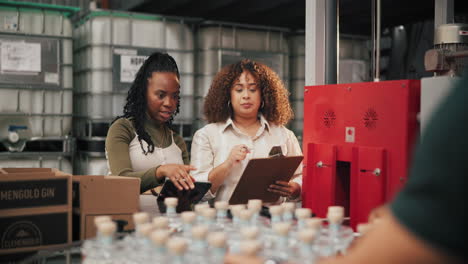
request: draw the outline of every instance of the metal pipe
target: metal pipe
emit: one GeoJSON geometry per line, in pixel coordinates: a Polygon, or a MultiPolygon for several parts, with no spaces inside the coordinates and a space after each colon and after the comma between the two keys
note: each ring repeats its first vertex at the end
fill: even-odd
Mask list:
{"type": "Polygon", "coordinates": [[[325,10],[326,14],[325,21],[325,41],[326,45],[325,50],[325,84],[337,84],[337,16],[338,18],[337,10],[337,0],[327,0],[325,6],[325,10]]]}
{"type": "Polygon", "coordinates": [[[372,0],[372,32],[373,50],[372,54],[373,68],[373,78],[375,82],[380,81],[380,55],[381,21],[381,0],[372,0]]]}
{"type": "Polygon", "coordinates": [[[446,55],[447,58],[461,58],[468,57],[468,50],[462,50],[464,51],[459,51],[451,52],[446,55]]]}

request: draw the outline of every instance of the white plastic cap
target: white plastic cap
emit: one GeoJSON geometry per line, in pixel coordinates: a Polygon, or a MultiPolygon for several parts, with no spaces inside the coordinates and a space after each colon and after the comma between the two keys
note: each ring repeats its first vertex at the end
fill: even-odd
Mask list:
{"type": "Polygon", "coordinates": [[[245,205],[240,205],[241,204],[237,205],[231,205],[230,208],[232,214],[237,217],[240,217],[240,211],[245,209],[245,205]]]}
{"type": "Polygon", "coordinates": [[[138,225],[149,222],[149,220],[150,218],[148,213],[144,212],[138,212],[133,214],[133,218],[135,225],[138,225]]]}
{"type": "Polygon", "coordinates": [[[174,237],[168,240],[167,246],[170,252],[174,255],[183,255],[186,251],[188,246],[186,240],[182,238],[174,237]]]}
{"type": "Polygon", "coordinates": [[[192,223],[194,222],[196,218],[196,214],[194,212],[190,211],[186,211],[181,213],[181,218],[184,223],[192,223]]]}
{"type": "Polygon", "coordinates": [[[216,216],[216,209],[212,208],[205,208],[202,210],[202,214],[205,218],[210,219],[214,219],[216,216]]]}
{"type": "Polygon", "coordinates": [[[357,225],[357,232],[361,234],[362,235],[363,235],[368,232],[371,226],[371,225],[366,223],[362,223],[357,225]]]}
{"type": "Polygon", "coordinates": [[[102,222],[97,225],[98,232],[105,236],[110,236],[114,234],[117,228],[116,223],[112,222],[102,222]]]}
{"type": "Polygon", "coordinates": [[[327,218],[330,223],[335,224],[341,224],[343,221],[344,216],[343,215],[341,212],[331,212],[327,214],[327,218]]]}
{"type": "Polygon", "coordinates": [[[326,213],[342,213],[340,214],[344,215],[344,207],[342,206],[329,206],[328,208],[328,212],[326,213]]]}
{"type": "Polygon", "coordinates": [[[208,227],[204,225],[196,225],[198,226],[194,226],[191,231],[192,232],[192,236],[198,239],[204,239],[206,236],[208,232],[208,227]]]}
{"type": "Polygon", "coordinates": [[[307,208],[297,208],[295,211],[296,218],[301,219],[305,219],[311,217],[312,212],[311,209],[307,208]]]}
{"type": "Polygon", "coordinates": [[[112,218],[110,216],[104,215],[102,216],[97,216],[94,218],[94,222],[95,226],[97,226],[101,223],[108,222],[112,222],[112,218]]]}
{"type": "Polygon", "coordinates": [[[152,232],[151,231],[150,237],[152,241],[155,245],[161,246],[165,244],[169,238],[170,234],[170,232],[166,230],[157,230],[152,232]]]}
{"type": "Polygon", "coordinates": [[[312,218],[306,219],[305,222],[306,227],[309,228],[317,230],[318,229],[322,226],[322,222],[323,222],[321,218],[314,217],[312,218]]]}
{"type": "Polygon", "coordinates": [[[215,203],[215,208],[218,210],[226,210],[230,207],[229,206],[228,202],[224,201],[218,201],[216,202],[215,203]]]}
{"type": "Polygon", "coordinates": [[[259,199],[252,199],[248,200],[247,208],[255,212],[257,212],[261,210],[263,202],[259,199]]]}
{"type": "Polygon", "coordinates": [[[281,222],[273,224],[273,230],[278,234],[284,236],[286,236],[290,230],[291,226],[291,224],[287,222],[281,222]]]}
{"type": "Polygon", "coordinates": [[[241,209],[239,212],[239,213],[238,217],[243,220],[247,220],[247,221],[251,219],[253,215],[253,211],[252,211],[248,209],[241,209]]]}
{"type": "Polygon", "coordinates": [[[303,242],[304,243],[311,243],[315,238],[317,233],[316,229],[306,228],[305,229],[299,230],[298,235],[299,240],[303,242]]]}
{"type": "Polygon", "coordinates": [[[201,213],[204,208],[208,208],[210,207],[209,204],[205,203],[203,204],[196,204],[194,207],[194,212],[195,210],[196,214],[201,215],[201,213]]]}
{"type": "Polygon", "coordinates": [[[241,228],[241,231],[240,231],[243,238],[249,240],[255,239],[257,238],[259,234],[259,230],[258,227],[254,226],[249,226],[251,227],[245,227],[241,228]]]}
{"type": "Polygon", "coordinates": [[[153,225],[150,223],[143,223],[142,225],[141,223],[138,229],[138,233],[139,233],[144,236],[150,236],[148,235],[152,232],[153,228],[153,225]]]}
{"type": "Polygon", "coordinates": [[[242,254],[242,255],[251,257],[256,256],[261,249],[261,243],[255,240],[246,240],[245,242],[244,240],[240,246],[240,250],[242,254]]]}
{"type": "Polygon", "coordinates": [[[169,224],[169,219],[166,217],[162,216],[158,216],[158,217],[153,218],[152,225],[153,223],[154,228],[159,229],[164,229],[168,228],[169,224]]]}
{"type": "Polygon", "coordinates": [[[219,248],[223,248],[226,247],[227,243],[227,237],[225,233],[223,232],[211,232],[213,233],[209,233],[207,237],[208,243],[213,247],[219,248]]]}
{"type": "Polygon", "coordinates": [[[273,215],[277,216],[282,214],[283,210],[283,207],[279,205],[273,205],[275,206],[271,206],[269,209],[270,214],[273,215]]]}
{"type": "Polygon", "coordinates": [[[282,203],[281,205],[283,208],[284,212],[293,212],[296,207],[296,204],[292,202],[284,202],[286,203],[282,203]]]}
{"type": "Polygon", "coordinates": [[[172,197],[168,197],[164,199],[164,204],[168,207],[177,207],[178,202],[178,198],[172,197]]]}
{"type": "Polygon", "coordinates": [[[15,131],[10,131],[8,134],[8,140],[12,143],[16,143],[18,142],[20,138],[18,133],[15,131]]]}

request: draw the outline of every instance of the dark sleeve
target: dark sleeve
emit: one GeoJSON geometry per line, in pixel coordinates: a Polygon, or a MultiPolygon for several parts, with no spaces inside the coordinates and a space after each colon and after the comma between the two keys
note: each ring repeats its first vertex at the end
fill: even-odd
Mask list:
{"type": "Polygon", "coordinates": [[[129,149],[129,145],[130,143],[136,135],[130,121],[126,119],[122,118],[112,124],[109,129],[105,144],[107,158],[111,175],[133,177],[141,179],[141,184],[140,191],[143,192],[163,183],[163,181],[157,181],[155,174],[157,167],[154,167],[144,171],[134,171],[131,164],[129,149]]]}
{"type": "Polygon", "coordinates": [[[467,106],[468,92],[468,79],[458,82],[448,97],[441,105],[439,109],[434,115],[423,135],[421,143],[417,149],[407,185],[397,196],[391,205],[391,210],[401,224],[416,236],[448,254],[466,259],[468,255],[468,244],[466,240],[468,236],[467,199],[468,187],[467,183],[468,173],[468,110],[467,106]]]}
{"type": "Polygon", "coordinates": [[[189,155],[186,144],[184,140],[181,136],[174,132],[174,141],[177,146],[181,149],[182,153],[182,158],[185,165],[186,165],[190,164],[190,160],[189,155]]]}

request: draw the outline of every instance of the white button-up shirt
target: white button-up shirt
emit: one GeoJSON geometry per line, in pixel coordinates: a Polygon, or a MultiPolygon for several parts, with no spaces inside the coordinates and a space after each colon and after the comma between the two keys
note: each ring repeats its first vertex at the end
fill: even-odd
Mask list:
{"type": "MultiPolygon", "coordinates": [[[[270,123],[260,114],[260,119],[261,125],[254,137],[249,136],[238,129],[230,118],[225,122],[212,123],[207,125],[196,132],[193,138],[191,150],[191,165],[198,169],[191,173],[196,180],[207,182],[210,171],[225,161],[228,157],[232,149],[235,145],[244,144],[248,146],[250,151],[245,159],[235,166],[232,169],[222,185],[220,186],[215,194],[208,192],[203,200],[215,199],[215,201],[228,201],[237,185],[250,159],[257,158],[264,158],[268,157],[272,147],[276,146],[280,146],[284,156],[298,156],[303,154],[297,139],[293,132],[283,126],[278,126],[270,123]]],[[[302,163],[296,170],[292,180],[302,186],[302,163]]]]}

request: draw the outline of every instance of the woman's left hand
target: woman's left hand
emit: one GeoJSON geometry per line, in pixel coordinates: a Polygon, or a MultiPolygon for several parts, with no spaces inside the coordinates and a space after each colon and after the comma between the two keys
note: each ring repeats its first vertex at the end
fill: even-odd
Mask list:
{"type": "Polygon", "coordinates": [[[290,199],[295,199],[300,196],[301,191],[301,187],[298,183],[290,181],[291,182],[281,181],[276,181],[276,183],[269,186],[268,191],[278,194],[281,196],[286,197],[290,199]]]}

